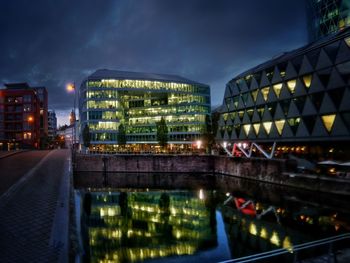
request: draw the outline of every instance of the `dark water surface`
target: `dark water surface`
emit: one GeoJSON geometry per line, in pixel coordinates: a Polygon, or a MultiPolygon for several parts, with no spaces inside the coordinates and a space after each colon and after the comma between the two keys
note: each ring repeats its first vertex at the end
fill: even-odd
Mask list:
{"type": "Polygon", "coordinates": [[[349,201],[346,197],[313,193],[267,184],[253,182],[231,177],[218,176],[211,188],[193,187],[193,181],[188,190],[183,184],[178,190],[175,185],[166,189],[150,184],[149,188],[93,189],[77,191],[76,194],[80,217],[79,223],[83,246],[85,251],[84,260],[89,262],[218,262],[279,248],[291,249],[294,245],[350,231],[350,212],[349,201]]]}

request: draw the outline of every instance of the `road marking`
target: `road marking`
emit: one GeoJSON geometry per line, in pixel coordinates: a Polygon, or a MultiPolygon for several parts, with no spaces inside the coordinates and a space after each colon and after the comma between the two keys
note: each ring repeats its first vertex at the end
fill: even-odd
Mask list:
{"type": "Polygon", "coordinates": [[[32,168],[13,185],[4,193],[0,196],[0,206],[7,203],[5,202],[10,199],[12,195],[16,193],[19,189],[20,187],[24,185],[24,183],[30,179],[35,173],[43,164],[53,153],[57,151],[58,150],[54,150],[50,152],[45,156],[40,161],[37,165],[32,168]]]}

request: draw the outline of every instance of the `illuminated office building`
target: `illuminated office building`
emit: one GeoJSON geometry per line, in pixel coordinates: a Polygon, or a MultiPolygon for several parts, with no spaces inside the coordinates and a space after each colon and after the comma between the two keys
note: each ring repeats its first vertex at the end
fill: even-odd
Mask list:
{"type": "Polygon", "coordinates": [[[321,38],[338,32],[344,29],[350,25],[350,1],[346,0],[308,0],[307,3],[308,27],[309,31],[309,38],[310,42],[315,41],[321,38]]]}
{"type": "Polygon", "coordinates": [[[237,76],[227,83],[222,108],[217,136],[219,141],[236,142],[242,141],[269,142],[291,143],[291,145],[307,145],[313,142],[319,146],[321,141],[333,145],[336,140],[340,146],[349,141],[350,135],[350,29],[345,29],[332,37],[320,40],[311,44],[293,51],[289,52],[255,67],[237,76]]]}
{"type": "Polygon", "coordinates": [[[125,127],[127,140],[127,144],[157,144],[156,133],[156,124],[163,117],[167,123],[169,144],[190,144],[199,139],[206,128],[206,116],[210,114],[210,87],[178,76],[171,75],[138,73],[99,69],[82,82],[80,89],[80,98],[79,109],[82,129],[87,124],[90,129],[92,136],[91,144],[102,149],[114,150],[117,145],[118,126],[122,123],[125,127]]]}

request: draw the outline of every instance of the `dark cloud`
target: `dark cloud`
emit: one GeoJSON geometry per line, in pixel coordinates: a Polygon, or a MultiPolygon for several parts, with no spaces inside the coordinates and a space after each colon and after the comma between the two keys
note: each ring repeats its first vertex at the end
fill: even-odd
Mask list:
{"type": "Polygon", "coordinates": [[[135,71],[177,74],[212,86],[212,104],[217,106],[222,100],[225,84],[237,74],[282,52],[296,48],[306,43],[306,28],[304,0],[249,0],[241,1],[223,0],[219,1],[199,0],[125,0],[121,1],[103,0],[58,1],[50,0],[14,0],[0,2],[0,31],[1,35],[0,48],[0,82],[26,81],[34,85],[46,85],[49,91],[49,103],[51,108],[64,111],[71,107],[72,100],[63,88],[69,80],[78,83],[90,73],[99,68],[106,68],[135,71]]]}

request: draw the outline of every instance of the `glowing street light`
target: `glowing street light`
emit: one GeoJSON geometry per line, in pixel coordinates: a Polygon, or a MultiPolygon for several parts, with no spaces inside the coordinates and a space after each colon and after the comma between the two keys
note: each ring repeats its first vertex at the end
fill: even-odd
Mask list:
{"type": "Polygon", "coordinates": [[[68,85],[67,83],[66,90],[69,92],[74,92],[75,90],[75,85],[73,83],[69,83],[68,85]]]}
{"type": "Polygon", "coordinates": [[[28,117],[28,122],[33,122],[34,120],[35,119],[31,116],[28,117]]]}
{"type": "MultiPolygon", "coordinates": [[[[75,117],[76,115],[76,90],[75,83],[69,83],[66,85],[66,89],[68,93],[70,93],[74,92],[74,118],[77,118],[75,117]]],[[[72,147],[73,147],[75,143],[76,132],[75,125],[76,127],[75,119],[73,125],[72,130],[72,138],[71,143],[72,141],[72,147]]],[[[71,122],[71,119],[70,120],[71,122]]]]}
{"type": "Polygon", "coordinates": [[[199,140],[195,143],[197,144],[197,149],[200,149],[201,147],[202,142],[199,140]]]}

